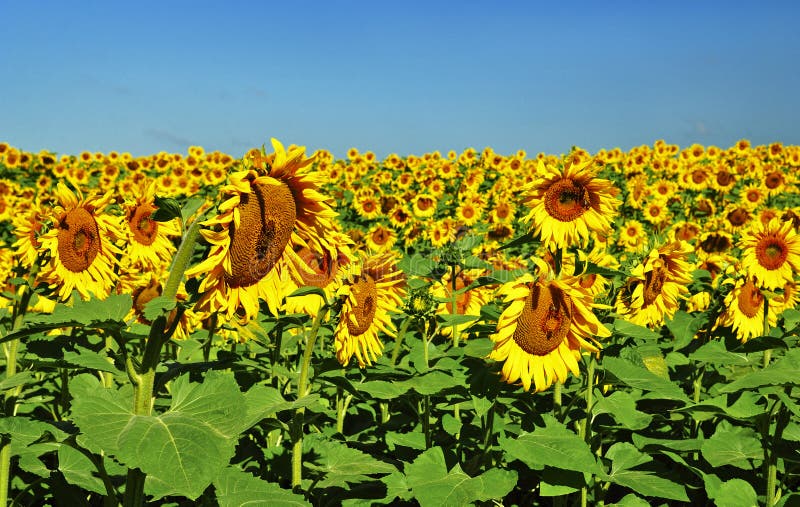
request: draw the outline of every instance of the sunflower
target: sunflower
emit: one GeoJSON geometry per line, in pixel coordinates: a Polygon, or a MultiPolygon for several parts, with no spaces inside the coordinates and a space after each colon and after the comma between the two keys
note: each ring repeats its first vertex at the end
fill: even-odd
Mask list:
{"type": "Polygon", "coordinates": [[[380,215],[381,211],[381,204],[379,199],[372,194],[355,197],[353,204],[357,213],[362,217],[366,219],[373,219],[380,215]]]}
{"type": "Polygon", "coordinates": [[[619,230],[619,237],[617,244],[623,248],[626,252],[635,252],[641,250],[646,242],[647,236],[644,230],[642,223],[636,220],[627,220],[619,230]]]}
{"type": "Polygon", "coordinates": [[[415,216],[419,218],[426,218],[430,217],[435,213],[437,204],[436,198],[430,194],[419,194],[413,199],[412,210],[415,216]]]}
{"type": "Polygon", "coordinates": [[[631,276],[617,301],[616,311],[633,323],[654,328],[662,325],[665,319],[674,315],[678,308],[680,299],[688,293],[688,285],[691,281],[692,266],[687,262],[688,255],[693,249],[688,243],[676,241],[651,250],[647,257],[631,271],[631,276]]]}
{"type": "Polygon", "coordinates": [[[456,219],[462,224],[466,226],[471,226],[475,224],[480,220],[482,213],[481,209],[470,202],[463,202],[456,210],[456,219]]]}
{"type": "Polygon", "coordinates": [[[688,221],[680,221],[671,225],[669,232],[669,236],[674,240],[681,241],[685,241],[691,243],[695,242],[702,230],[701,225],[696,222],[688,221]]]}
{"type": "Polygon", "coordinates": [[[26,212],[16,214],[12,219],[12,223],[14,227],[14,233],[17,239],[12,246],[16,251],[15,253],[21,265],[29,269],[35,262],[39,254],[40,243],[39,239],[47,222],[46,212],[37,199],[32,202],[30,207],[26,212]]]}
{"type": "Polygon", "coordinates": [[[742,250],[742,265],[749,275],[755,278],[760,286],[770,290],[785,286],[785,282],[792,282],[796,273],[800,270],[800,238],[795,231],[791,221],[783,222],[777,219],[773,219],[766,225],[757,222],[754,227],[743,234],[739,245],[742,250]]]}
{"type": "Polygon", "coordinates": [[[127,244],[126,253],[132,263],[142,263],[145,268],[155,268],[169,263],[176,249],[171,239],[181,235],[176,219],[164,222],[153,221],[152,214],[158,209],[155,204],[155,180],[148,185],[143,185],[139,194],[123,205],[127,227],[125,228],[127,244]]]}
{"type": "Polygon", "coordinates": [[[767,197],[767,192],[761,187],[757,185],[749,185],[740,190],[739,204],[740,204],[749,210],[753,210],[757,208],[762,204],[763,204],[767,197]]]}
{"type": "Polygon", "coordinates": [[[436,221],[431,221],[425,229],[424,233],[426,238],[430,241],[432,246],[439,248],[456,240],[456,225],[454,221],[446,217],[445,219],[436,221]]]}
{"type": "Polygon", "coordinates": [[[594,337],[604,338],[610,336],[610,331],[600,323],[592,310],[596,306],[588,291],[580,287],[576,278],[552,278],[545,264],[541,264],[539,276],[526,274],[514,281],[504,284],[498,291],[507,305],[498,320],[496,333],[492,337],[494,347],[488,358],[504,362],[502,369],[502,379],[511,384],[521,383],[526,392],[532,388],[537,392],[545,390],[556,381],[562,383],[566,381],[569,370],[578,377],[579,373],[578,360],[583,350],[597,353],[600,347],[594,337]]]}
{"type": "Polygon", "coordinates": [[[727,231],[734,234],[740,232],[748,226],[753,218],[753,214],[745,207],[737,204],[733,204],[726,207],[717,219],[720,229],[727,231]]]}
{"type": "Polygon", "coordinates": [[[596,168],[590,166],[591,159],[579,165],[571,164],[559,170],[540,161],[538,168],[538,177],[530,184],[523,187],[523,199],[531,210],[522,220],[531,223],[532,228],[548,249],[557,248],[564,248],[580,241],[584,247],[593,233],[607,234],[611,229],[611,221],[619,204],[615,197],[618,192],[610,181],[595,178],[596,168]]]}
{"type": "MultiPolygon", "coordinates": [[[[725,309],[719,316],[716,322],[717,326],[731,327],[739,340],[745,342],[752,338],[764,335],[764,301],[766,297],[750,276],[736,280],[728,279],[725,283],[733,283],[734,287],[726,296],[724,300],[725,309]]],[[[770,327],[775,326],[778,320],[773,305],[768,305],[767,322],[770,327]]]]}
{"type": "Polygon", "coordinates": [[[645,220],[660,230],[672,218],[671,214],[667,208],[666,202],[661,199],[651,199],[646,205],[643,210],[643,216],[645,220]]]}
{"type": "Polygon", "coordinates": [[[366,243],[369,249],[376,252],[384,251],[391,248],[397,240],[397,235],[393,229],[382,224],[374,224],[366,234],[366,243]]]}
{"type": "Polygon", "coordinates": [[[402,304],[405,281],[403,273],[396,269],[397,256],[391,252],[386,252],[373,256],[364,258],[362,262],[353,262],[346,282],[338,292],[344,298],[337,326],[334,333],[336,358],[345,367],[355,354],[360,368],[370,365],[382,354],[383,344],[378,336],[379,330],[390,336],[394,336],[395,330],[389,314],[402,304]]]}
{"type": "Polygon", "coordinates": [[[64,184],[59,182],[55,194],[58,204],[53,211],[53,227],[39,238],[40,252],[47,252],[50,256],[48,264],[43,268],[42,277],[57,292],[59,299],[65,300],[69,298],[73,290],[77,290],[83,299],[89,299],[92,295],[101,299],[107,297],[117,278],[115,271],[117,256],[121,252],[115,243],[123,237],[117,216],[105,214],[105,209],[114,196],[110,192],[100,196],[93,195],[85,197],[78,191],[77,196],[64,184]]]}
{"type": "Polygon", "coordinates": [[[302,283],[302,273],[314,274],[296,251],[299,245],[311,246],[308,238],[316,238],[320,246],[324,246],[329,232],[333,230],[332,219],[337,215],[331,208],[326,197],[317,190],[324,180],[322,173],[311,172],[309,167],[313,160],[305,157],[305,147],[297,147],[287,152],[279,141],[272,139],[274,154],[253,160],[253,169],[231,173],[229,183],[220,189],[227,199],[218,206],[219,215],[203,223],[202,236],[212,246],[207,259],[186,271],[187,277],[201,277],[197,311],[222,312],[228,320],[236,316],[246,323],[258,313],[260,300],[266,301],[271,311],[276,315],[284,294],[282,288],[287,276],[293,278],[298,284],[302,283]]]}

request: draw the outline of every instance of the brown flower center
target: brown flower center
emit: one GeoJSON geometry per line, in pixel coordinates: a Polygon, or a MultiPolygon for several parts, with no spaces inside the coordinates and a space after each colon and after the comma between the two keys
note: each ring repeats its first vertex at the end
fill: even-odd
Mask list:
{"type": "Polygon", "coordinates": [[[390,239],[390,232],[386,229],[382,227],[379,227],[372,233],[371,238],[374,243],[380,246],[386,244],[390,239]]]}
{"type": "Polygon", "coordinates": [[[716,181],[718,185],[722,187],[726,187],[730,185],[735,181],[733,175],[726,170],[722,169],[722,170],[718,171],[716,175],[716,181]]]}
{"type": "Polygon", "coordinates": [[[727,216],[728,221],[732,226],[737,227],[744,225],[750,217],[746,210],[742,208],[737,208],[729,213],[727,216]]]}
{"type": "Polygon", "coordinates": [[[567,178],[555,182],[548,188],[544,196],[545,202],[545,209],[551,217],[563,222],[570,222],[578,218],[592,207],[591,195],[584,185],[567,178]]]}
{"type": "Polygon", "coordinates": [[[332,281],[337,270],[338,264],[332,257],[327,250],[321,253],[313,251],[306,247],[303,247],[296,253],[314,273],[309,273],[305,271],[300,272],[301,277],[305,285],[313,286],[321,288],[325,287],[332,281]]]}
{"type": "Polygon", "coordinates": [[[656,266],[654,269],[646,273],[643,291],[644,306],[648,306],[653,303],[662,292],[663,287],[666,281],[667,281],[668,271],[664,266],[656,266]]]}
{"type": "Polygon", "coordinates": [[[142,318],[145,305],[156,297],[162,295],[162,288],[160,283],[154,278],[152,278],[148,285],[143,287],[138,287],[132,291],[133,307],[138,315],[142,318]]]}
{"type": "MultiPolygon", "coordinates": [[[[457,313],[461,315],[465,314],[470,302],[470,291],[466,291],[456,296],[456,303],[457,313]]],[[[452,282],[448,281],[446,284],[447,301],[446,306],[448,313],[453,313],[452,294],[453,293],[452,282]]],[[[456,276],[456,282],[455,291],[461,290],[471,282],[464,279],[462,275],[456,276]]]]}
{"type": "Polygon", "coordinates": [[[762,238],[756,245],[756,257],[759,264],[769,270],[779,269],[784,263],[788,256],[788,247],[785,241],[780,237],[774,234],[769,234],[762,238]]]}
{"type": "Polygon", "coordinates": [[[514,341],[526,352],[533,355],[542,356],[547,354],[558,348],[566,336],[570,328],[572,317],[572,302],[570,297],[557,287],[551,286],[544,286],[538,283],[531,288],[530,294],[526,297],[523,311],[517,320],[517,326],[513,336],[514,341]]]}
{"type": "Polygon", "coordinates": [[[706,180],[707,174],[706,170],[699,169],[698,170],[694,170],[691,174],[691,178],[694,184],[700,184],[702,183],[706,180]]]}
{"type": "Polygon", "coordinates": [[[130,228],[136,241],[141,244],[147,246],[151,245],[156,239],[158,231],[158,222],[151,218],[152,213],[156,209],[151,203],[144,203],[137,206],[127,214],[130,228]]]}
{"type": "Polygon", "coordinates": [[[377,307],[377,291],[374,279],[369,275],[363,275],[351,288],[351,295],[355,302],[351,315],[347,316],[347,327],[351,336],[359,336],[368,330],[373,322],[377,307]]]}
{"type": "Polygon", "coordinates": [[[297,214],[295,201],[290,189],[284,182],[279,185],[269,185],[255,184],[249,194],[242,195],[238,208],[240,216],[239,227],[231,223],[230,234],[231,241],[229,253],[230,257],[231,274],[225,273],[226,282],[233,288],[251,286],[259,281],[270,272],[280,258],[291,237],[297,214]]]}
{"type": "Polygon", "coordinates": [[[699,230],[696,226],[689,224],[684,224],[676,230],[675,238],[679,240],[689,241],[695,238],[699,232],[699,230]]]}
{"type": "Polygon", "coordinates": [[[777,171],[773,171],[766,175],[765,182],[766,187],[771,190],[776,188],[783,184],[784,180],[783,175],[777,171]]]}
{"type": "Polygon", "coordinates": [[[747,191],[746,195],[746,199],[750,202],[752,203],[756,203],[760,200],[761,196],[761,192],[755,189],[752,189],[747,191]]]}
{"type": "Polygon", "coordinates": [[[740,311],[749,318],[755,317],[763,305],[763,300],[764,298],[759,289],[755,287],[755,286],[751,278],[743,285],[737,298],[737,304],[740,311]]]}
{"type": "Polygon", "coordinates": [[[58,253],[60,261],[68,270],[78,273],[85,271],[91,264],[100,251],[101,247],[97,223],[89,211],[80,207],[70,211],[60,220],[58,236],[58,253]]]}
{"type": "Polygon", "coordinates": [[[427,210],[433,206],[433,200],[429,198],[424,197],[417,199],[416,206],[419,210],[423,211],[427,210]]]}
{"type": "Polygon", "coordinates": [[[700,244],[701,249],[709,253],[714,253],[725,252],[732,246],[731,241],[727,236],[711,233],[700,244]]]}

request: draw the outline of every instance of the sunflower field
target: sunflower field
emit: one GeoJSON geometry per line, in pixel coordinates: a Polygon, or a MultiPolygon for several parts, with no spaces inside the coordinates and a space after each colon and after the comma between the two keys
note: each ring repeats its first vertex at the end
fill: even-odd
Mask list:
{"type": "Polygon", "coordinates": [[[345,160],[274,140],[237,158],[193,145],[186,154],[164,153],[138,158],[126,153],[35,154],[0,142],[0,330],[3,406],[0,421],[0,505],[416,505],[437,507],[467,505],[704,505],[800,505],[800,274],[800,146],[753,145],[746,138],[726,149],[696,144],[685,148],[666,143],[591,153],[576,147],[561,155],[494,152],[491,148],[385,157],[351,148],[345,160]]]}

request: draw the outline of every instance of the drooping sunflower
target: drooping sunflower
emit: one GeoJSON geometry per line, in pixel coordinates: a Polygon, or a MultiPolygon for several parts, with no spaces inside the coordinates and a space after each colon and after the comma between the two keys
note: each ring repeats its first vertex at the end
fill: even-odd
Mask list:
{"type": "Polygon", "coordinates": [[[334,334],[335,338],[334,344],[337,360],[345,367],[355,354],[360,369],[370,365],[382,354],[383,344],[378,335],[382,332],[394,337],[395,329],[390,317],[389,313],[400,307],[405,290],[405,278],[403,272],[396,269],[397,256],[391,252],[385,252],[374,256],[363,258],[361,262],[352,262],[346,282],[339,291],[344,300],[334,334]]]}
{"type": "Polygon", "coordinates": [[[596,339],[610,336],[610,331],[601,324],[592,310],[595,306],[592,296],[571,277],[552,278],[545,264],[541,264],[538,277],[527,273],[515,281],[504,284],[498,291],[507,305],[497,322],[497,332],[491,337],[495,344],[489,358],[503,362],[502,379],[511,384],[521,383],[526,392],[532,388],[537,392],[547,389],[556,381],[564,383],[570,371],[579,377],[578,361],[583,350],[595,353],[599,351],[600,346],[596,339]]]}
{"type": "Polygon", "coordinates": [[[688,293],[688,285],[691,281],[692,266],[686,259],[693,249],[688,243],[676,241],[651,250],[647,257],[631,270],[631,276],[617,301],[616,310],[632,323],[653,328],[662,325],[665,319],[674,315],[679,306],[679,300],[688,293]]]}
{"type": "Polygon", "coordinates": [[[618,203],[616,197],[618,190],[610,181],[596,178],[597,168],[592,165],[590,159],[580,164],[570,164],[561,169],[545,164],[540,159],[538,167],[538,177],[523,188],[523,198],[530,210],[523,220],[531,223],[532,228],[548,249],[563,248],[579,243],[585,247],[593,233],[609,234],[611,227],[611,222],[617,211],[618,203]]]}
{"type": "Polygon", "coordinates": [[[132,264],[142,263],[146,267],[153,269],[168,264],[176,249],[171,239],[180,236],[179,226],[175,219],[164,222],[153,221],[152,214],[158,209],[155,204],[155,180],[149,184],[139,187],[140,191],[123,205],[125,216],[126,247],[125,252],[132,264]]]}
{"type": "MultiPolygon", "coordinates": [[[[731,327],[739,341],[744,342],[764,334],[764,303],[765,295],[749,275],[738,280],[728,279],[725,283],[733,283],[734,287],[726,296],[724,302],[725,309],[719,316],[716,323],[719,326],[731,327]]],[[[767,322],[770,327],[775,326],[778,318],[772,305],[768,305],[767,322]]]]}
{"type": "Polygon", "coordinates": [[[785,283],[793,281],[796,273],[800,270],[800,238],[795,231],[791,221],[782,222],[778,218],[774,218],[765,225],[757,221],[754,226],[743,234],[739,245],[742,249],[742,265],[749,275],[755,277],[759,286],[769,289],[783,287],[785,283]]]}
{"type": "Polygon", "coordinates": [[[113,194],[83,196],[80,192],[74,194],[64,183],[59,183],[55,193],[58,204],[53,211],[53,225],[50,230],[39,238],[40,252],[49,252],[49,263],[42,269],[42,277],[57,293],[60,300],[68,299],[73,290],[77,290],[82,298],[88,299],[93,295],[98,298],[103,299],[108,296],[117,278],[115,267],[117,263],[117,255],[122,253],[115,243],[123,237],[120,227],[118,217],[105,213],[105,209],[112,199],[113,194]]]}
{"type": "Polygon", "coordinates": [[[324,180],[322,173],[311,171],[310,166],[314,159],[305,157],[305,147],[295,147],[287,151],[279,141],[272,139],[274,153],[253,158],[253,168],[232,173],[229,177],[229,183],[220,189],[227,199],[218,206],[219,215],[203,222],[202,236],[212,246],[207,259],[186,271],[187,277],[202,277],[199,288],[201,296],[197,304],[197,311],[220,312],[229,320],[236,316],[243,321],[250,321],[258,312],[260,300],[266,301],[271,311],[276,314],[284,295],[282,288],[286,276],[302,283],[302,272],[312,272],[295,250],[300,245],[312,246],[306,239],[317,238],[317,244],[323,245],[328,232],[333,230],[332,220],[337,214],[330,208],[329,199],[317,190],[324,180]]]}

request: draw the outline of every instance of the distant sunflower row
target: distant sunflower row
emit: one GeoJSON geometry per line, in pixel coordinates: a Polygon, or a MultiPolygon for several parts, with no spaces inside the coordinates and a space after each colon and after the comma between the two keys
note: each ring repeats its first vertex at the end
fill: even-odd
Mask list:
{"type": "Polygon", "coordinates": [[[77,156],[24,152],[0,142],[0,219],[5,296],[0,305],[12,305],[15,277],[30,277],[38,291],[33,310],[44,311],[73,297],[104,299],[110,294],[130,294],[134,302],[129,321],[145,323],[144,305],[159,295],[184,231],[196,221],[203,241],[178,295],[188,306],[176,328],[178,338],[213,326],[224,340],[244,340],[261,315],[328,312],[323,303],[335,301],[335,353],[341,364],[371,365],[381,354],[385,338],[394,336],[403,313],[409,278],[398,266],[401,258],[445,259],[456,245],[469,245],[451,271],[424,276],[423,284],[435,299],[438,313],[480,316],[486,304],[500,305],[491,359],[503,362],[502,379],[539,391],[579,373],[578,362],[583,353],[597,353],[610,331],[601,321],[609,315],[656,329],[679,310],[714,313],[708,331],[728,330],[744,342],[763,334],[765,321],[774,326],[784,309],[797,307],[800,264],[798,174],[800,148],[777,143],[753,147],[744,139],[727,149],[694,145],[684,149],[660,141],[625,152],[617,149],[590,154],[578,147],[561,156],[518,152],[505,157],[489,149],[378,158],[352,148],[343,161],[322,150],[308,157],[304,148],[272,140],[272,153],[253,148],[240,159],[192,146],[187,156],[162,153],[148,157],[84,152],[77,156]],[[157,213],[164,197],[199,201],[190,217],[163,219],[157,213]],[[487,283],[487,277],[500,272],[515,274],[507,284],[487,283]],[[296,297],[286,297],[305,286],[321,289],[296,297]]]}

